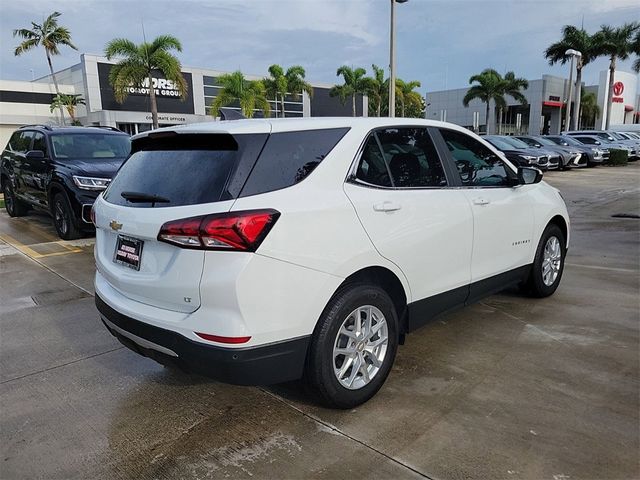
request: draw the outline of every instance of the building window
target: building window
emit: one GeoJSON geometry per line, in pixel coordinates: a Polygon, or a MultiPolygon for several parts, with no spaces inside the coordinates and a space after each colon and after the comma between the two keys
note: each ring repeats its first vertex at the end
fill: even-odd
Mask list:
{"type": "MultiPolygon", "coordinates": [[[[208,114],[209,109],[221,88],[216,77],[208,76],[203,76],[205,107],[208,114]]],[[[288,93],[285,97],[284,108],[286,117],[303,117],[303,95],[301,94],[296,98],[288,93]]],[[[270,105],[272,118],[278,117],[282,117],[282,105],[281,101],[276,102],[275,98],[273,99],[268,99],[270,105]]],[[[240,106],[237,101],[224,107],[227,108],[240,111],[240,106]]],[[[261,110],[254,110],[256,118],[262,115],[261,110]]]]}

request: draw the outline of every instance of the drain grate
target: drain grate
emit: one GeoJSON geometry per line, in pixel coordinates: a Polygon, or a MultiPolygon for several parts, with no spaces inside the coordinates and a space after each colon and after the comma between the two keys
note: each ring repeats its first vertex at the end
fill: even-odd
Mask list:
{"type": "Polygon", "coordinates": [[[611,215],[611,217],[616,218],[627,218],[640,219],[640,215],[639,214],[623,213],[619,213],[611,215]]]}

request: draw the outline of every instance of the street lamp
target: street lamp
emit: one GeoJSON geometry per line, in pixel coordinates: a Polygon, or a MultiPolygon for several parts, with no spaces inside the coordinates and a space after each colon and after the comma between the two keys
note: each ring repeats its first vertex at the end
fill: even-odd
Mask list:
{"type": "Polygon", "coordinates": [[[395,44],[395,3],[405,3],[409,0],[391,0],[390,30],[390,70],[389,93],[389,117],[395,117],[395,44]]]}
{"type": "MultiPolygon", "coordinates": [[[[573,82],[574,60],[582,56],[581,52],[573,49],[569,49],[565,51],[565,55],[570,55],[571,57],[570,71],[567,100],[565,115],[565,130],[569,131],[571,129],[569,125],[570,112],[572,93],[573,82]]],[[[577,124],[577,112],[579,109],[579,104],[577,103],[579,100],[579,94],[576,94],[576,103],[574,111],[574,129],[577,124]]],[[[577,86],[578,91],[580,86],[577,86]]]]}

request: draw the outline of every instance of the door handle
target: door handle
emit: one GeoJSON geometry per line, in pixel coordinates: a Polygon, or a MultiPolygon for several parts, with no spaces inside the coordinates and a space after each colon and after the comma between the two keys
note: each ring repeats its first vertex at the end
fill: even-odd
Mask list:
{"type": "Polygon", "coordinates": [[[476,205],[486,205],[490,203],[490,201],[483,198],[477,198],[473,200],[473,203],[476,205]]]}
{"type": "Polygon", "coordinates": [[[401,205],[395,203],[390,201],[385,201],[379,204],[375,204],[373,207],[374,211],[381,212],[389,212],[396,211],[401,209],[401,205]]]}

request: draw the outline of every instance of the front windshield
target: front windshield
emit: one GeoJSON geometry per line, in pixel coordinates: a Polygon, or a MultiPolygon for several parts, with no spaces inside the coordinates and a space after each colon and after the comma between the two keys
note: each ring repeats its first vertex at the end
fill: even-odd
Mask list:
{"type": "Polygon", "coordinates": [[[523,137],[515,139],[523,142],[530,146],[535,147],[536,147],[542,142],[538,142],[538,141],[531,138],[526,137],[523,137]]]}
{"type": "Polygon", "coordinates": [[[528,144],[519,139],[512,137],[503,137],[504,141],[510,144],[514,147],[522,149],[523,148],[530,148],[528,144]]]}
{"type": "Polygon", "coordinates": [[[486,140],[496,147],[501,150],[512,150],[513,146],[506,142],[500,137],[487,137],[486,140]]]}
{"type": "Polygon", "coordinates": [[[103,133],[66,133],[62,134],[56,134],[51,136],[54,157],[58,159],[81,159],[85,160],[92,159],[120,158],[128,156],[130,152],[130,140],[129,136],[103,133]]]}
{"type": "Polygon", "coordinates": [[[537,140],[540,144],[545,145],[552,146],[556,146],[557,144],[551,140],[547,138],[542,137],[538,137],[537,140]]]}

